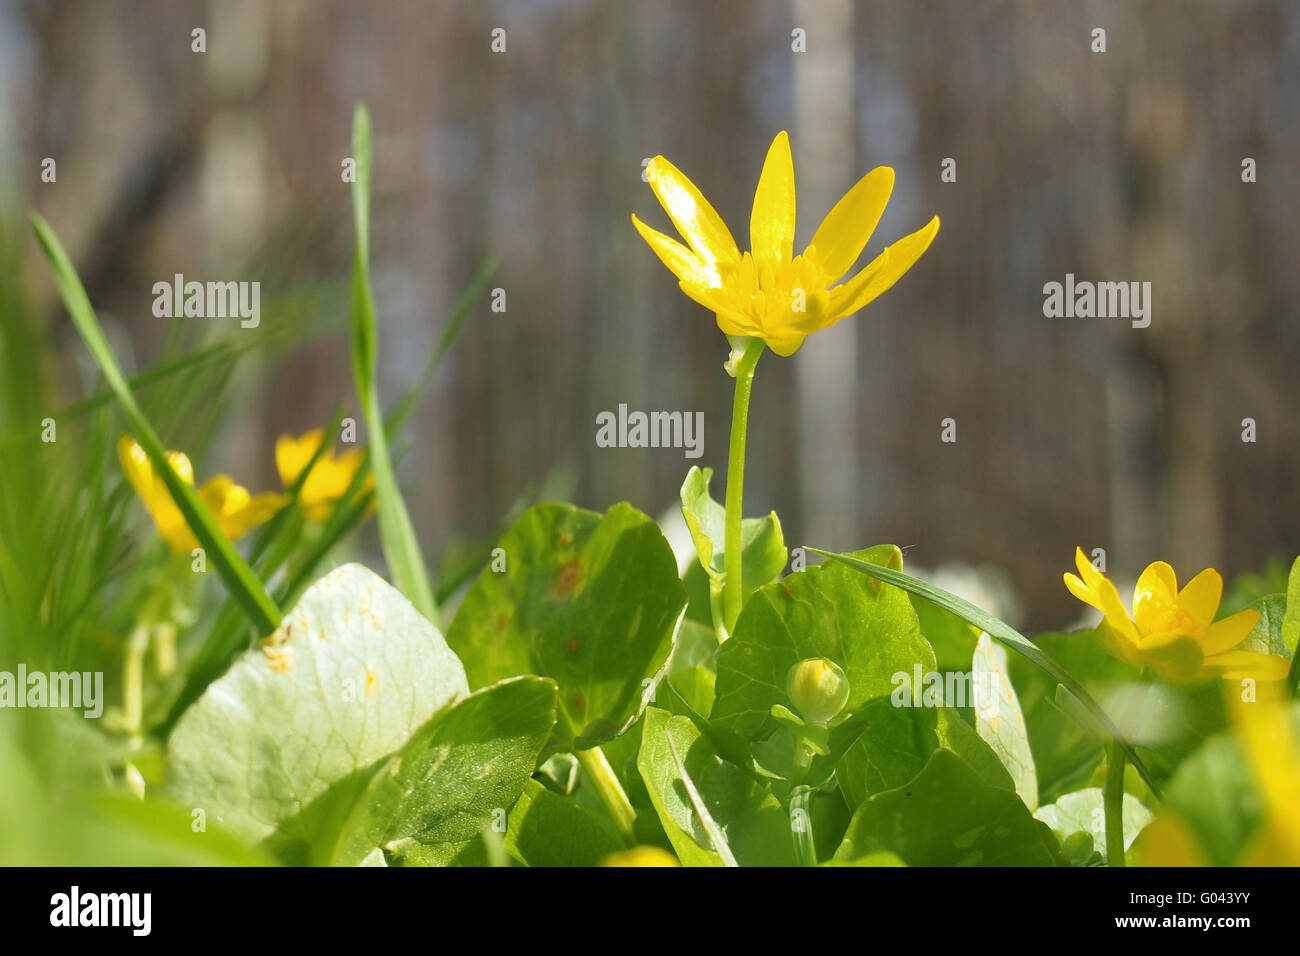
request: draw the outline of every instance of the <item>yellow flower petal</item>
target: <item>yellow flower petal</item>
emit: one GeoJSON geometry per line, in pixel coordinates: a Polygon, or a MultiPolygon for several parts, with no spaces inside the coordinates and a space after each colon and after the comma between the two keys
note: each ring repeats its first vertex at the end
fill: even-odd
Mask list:
{"type": "Polygon", "coordinates": [[[789,136],[783,131],[774,138],[765,160],[751,211],[751,250],[741,254],[723,220],[694,185],[664,157],[657,156],[647,164],[646,179],[687,244],[651,229],[633,215],[634,226],[679,281],[684,294],[714,312],[720,329],[730,336],[759,337],[777,353],[787,357],[799,349],[807,336],[860,309],[895,283],[927,248],[940,226],[937,217],[921,230],[888,247],[872,264],[841,286],[830,288],[853,264],[877,224],[892,188],[893,171],[882,167],[866,175],[830,210],[803,256],[792,255],[797,203],[789,136]]]}
{"type": "Polygon", "coordinates": [[[1158,561],[1151,564],[1141,573],[1135,586],[1133,600],[1133,618],[1140,632],[1148,634],[1175,629],[1178,625],[1178,608],[1176,604],[1177,586],[1175,571],[1167,562],[1158,561]]]}
{"type": "Polygon", "coordinates": [[[872,235],[885,209],[891,194],[895,179],[894,171],[888,167],[877,167],[863,177],[842,197],[825,217],[815,233],[810,245],[831,283],[838,280],[853,266],[872,235]]]}
{"type": "Polygon", "coordinates": [[[135,492],[144,500],[152,495],[153,479],[152,467],[143,449],[127,435],[121,435],[117,446],[120,463],[124,473],[135,492]]]}
{"type": "Polygon", "coordinates": [[[1194,577],[1177,595],[1177,602],[1180,607],[1198,621],[1207,625],[1211,623],[1218,610],[1222,595],[1223,583],[1221,575],[1215,569],[1207,568],[1194,577]]]}
{"type": "Polygon", "coordinates": [[[716,321],[721,331],[730,336],[761,337],[762,331],[754,321],[752,317],[742,312],[730,309],[716,311],[716,321]]]}
{"type": "Polygon", "coordinates": [[[1138,638],[1138,631],[1123,604],[1114,585],[1108,578],[1093,570],[1092,575],[1093,579],[1089,584],[1090,589],[1096,600],[1095,606],[1101,610],[1107,623],[1129,642],[1136,642],[1138,638]]]}
{"type": "MultiPolygon", "coordinates": [[[[191,551],[197,544],[163,480],[156,473],[144,450],[129,436],[124,435],[119,439],[118,452],[124,473],[152,519],[161,536],[175,552],[191,551]]],[[[193,472],[188,456],[171,450],[167,455],[168,461],[185,483],[193,485],[193,472]]]]}
{"type": "MultiPolygon", "coordinates": [[[[160,476],[155,473],[149,460],[139,445],[126,435],[119,440],[118,450],[124,473],[156,525],[159,534],[175,553],[187,553],[198,547],[199,543],[160,476]]],[[[247,490],[235,483],[229,476],[217,475],[198,488],[198,495],[212,514],[222,532],[233,541],[267,519],[283,504],[283,496],[270,493],[251,498],[247,490]]],[[[181,452],[169,451],[166,458],[185,484],[193,485],[193,467],[187,456],[181,452]]]]}
{"type": "Polygon", "coordinates": [[[233,541],[243,537],[254,528],[270,518],[285,501],[284,496],[274,493],[263,493],[254,497],[244,488],[225,475],[217,475],[207,481],[199,488],[198,493],[215,518],[222,532],[233,541]]]}
{"type": "Polygon", "coordinates": [[[1207,861],[1192,833],[1185,824],[1170,811],[1162,810],[1150,824],[1141,830],[1135,841],[1133,852],[1140,865],[1150,867],[1198,867],[1207,865],[1207,861]]]}
{"type": "Polygon", "coordinates": [[[1243,854],[1233,865],[1241,867],[1300,867],[1300,843],[1292,844],[1288,842],[1290,838],[1285,830],[1277,822],[1267,824],[1256,832],[1243,854]]]}
{"type": "MultiPolygon", "coordinates": [[[[1276,688],[1260,687],[1256,701],[1242,701],[1240,694],[1229,694],[1229,700],[1234,721],[1267,811],[1265,829],[1286,851],[1273,858],[1286,857],[1292,865],[1300,862],[1300,816],[1295,812],[1300,803],[1300,745],[1288,704],[1290,700],[1276,688]]],[[[1253,851],[1257,859],[1266,855],[1256,846],[1253,851]]]]}
{"type": "Polygon", "coordinates": [[[234,539],[242,537],[250,531],[268,520],[287,503],[287,498],[283,495],[273,492],[264,492],[252,496],[240,512],[231,517],[227,532],[228,536],[234,539]]]}
{"type": "Polygon", "coordinates": [[[1087,583],[1092,575],[1099,575],[1080,547],[1076,547],[1075,560],[1077,569],[1080,577],[1087,583]]]}
{"type": "Polygon", "coordinates": [[[1077,597],[1101,611],[1109,625],[1124,639],[1130,642],[1136,642],[1138,633],[1119,597],[1116,589],[1109,579],[1096,570],[1080,548],[1076,547],[1075,560],[1079,575],[1078,581],[1090,596],[1086,598],[1076,592],[1070,581],[1066,579],[1066,586],[1077,597]]]}
{"type": "MultiPolygon", "coordinates": [[[[364,459],[360,449],[353,448],[336,456],[332,449],[325,450],[315,462],[299,490],[298,506],[307,518],[317,520],[328,517],[335,502],[345,494],[364,459]]],[[[302,471],[311,461],[324,438],[323,429],[313,429],[296,439],[286,434],[277,441],[276,458],[283,485],[287,488],[297,481],[302,471]]],[[[364,488],[373,488],[373,476],[368,476],[364,488]]]]}
{"type": "Polygon", "coordinates": [[[765,343],[777,354],[786,357],[794,354],[802,345],[807,336],[799,333],[765,333],[764,338],[765,343]]]}
{"type": "Polygon", "coordinates": [[[1246,609],[1209,626],[1201,637],[1207,656],[1219,655],[1239,645],[1259,621],[1259,613],[1251,609],[1246,609]]]}
{"type": "Polygon", "coordinates": [[[796,199],[793,163],[787,132],[782,131],[774,139],[769,149],[755,194],[750,220],[751,252],[760,265],[785,263],[792,260],[796,215],[796,199]]]}
{"type": "Polygon", "coordinates": [[[1128,663],[1140,666],[1144,664],[1142,657],[1133,641],[1117,631],[1107,622],[1103,622],[1096,630],[1098,640],[1104,649],[1113,656],[1128,663]]]}
{"type": "Polygon", "coordinates": [[[1201,646],[1194,637],[1176,631],[1140,637],[1136,646],[1141,662],[1167,677],[1177,680],[1187,680],[1197,676],[1201,672],[1204,656],[1201,646]]]}
{"type": "MultiPolygon", "coordinates": [[[[184,483],[193,486],[194,482],[193,468],[188,456],[181,452],[175,451],[167,451],[166,456],[170,465],[184,483]]],[[[166,487],[159,476],[156,480],[157,485],[165,491],[166,487]]],[[[170,492],[168,496],[170,501],[170,492]]]]}
{"type": "Polygon", "coordinates": [[[1160,560],[1147,566],[1138,578],[1134,593],[1134,607],[1141,601],[1154,599],[1171,603],[1178,592],[1175,570],[1167,563],[1160,560]]]}
{"type": "Polygon", "coordinates": [[[275,458],[282,485],[286,487],[292,485],[302,471],[312,459],[324,438],[324,429],[311,429],[297,438],[290,435],[282,435],[277,440],[275,448],[275,458]]]}
{"type": "Polygon", "coordinates": [[[632,219],[635,228],[668,269],[684,283],[688,283],[701,290],[719,290],[723,283],[716,267],[707,264],[693,252],[672,238],[646,225],[633,214],[632,219]]]}
{"type": "MultiPolygon", "coordinates": [[[[731,306],[730,301],[723,291],[706,288],[694,283],[683,280],[678,283],[682,292],[698,304],[713,312],[723,312],[736,315],[740,321],[744,321],[743,313],[736,312],[731,306]]],[[[753,334],[752,332],[731,334],[753,334]]],[[[754,328],[751,322],[749,327],[754,328]]]]}
{"type": "Polygon", "coordinates": [[[647,178],[658,199],[687,243],[706,264],[715,268],[739,262],[740,254],[733,237],[722,219],[692,182],[663,156],[656,156],[647,167],[647,178]]]}
{"type": "Polygon", "coordinates": [[[1275,681],[1285,679],[1289,671],[1290,662],[1285,659],[1257,652],[1231,650],[1226,652],[1207,657],[1205,661],[1205,673],[1220,676],[1226,679],[1235,680],[1250,678],[1261,681],[1275,681]]]}
{"type": "Polygon", "coordinates": [[[895,284],[912,266],[928,248],[939,229],[940,220],[936,215],[926,226],[889,246],[871,263],[842,285],[832,290],[831,323],[857,312],[895,284]]]}
{"type": "Polygon", "coordinates": [[[650,846],[639,846],[632,849],[611,854],[604,859],[601,866],[606,867],[675,867],[681,865],[673,854],[659,848],[650,846]]]}
{"type": "Polygon", "coordinates": [[[1102,610],[1099,600],[1079,577],[1066,571],[1063,576],[1064,583],[1073,596],[1082,602],[1090,605],[1097,609],[1102,610]]]}

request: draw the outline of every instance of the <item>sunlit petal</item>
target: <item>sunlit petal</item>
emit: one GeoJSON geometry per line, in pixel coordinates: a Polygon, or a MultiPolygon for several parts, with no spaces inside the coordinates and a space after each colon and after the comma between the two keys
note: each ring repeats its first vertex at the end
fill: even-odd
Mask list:
{"type": "Polygon", "coordinates": [[[894,171],[888,167],[878,167],[865,175],[835,205],[820,224],[810,243],[830,282],[836,281],[853,266],[872,235],[887,205],[895,180],[894,171]]]}
{"type": "Polygon", "coordinates": [[[1215,569],[1207,568],[1193,578],[1177,595],[1177,603],[1185,611],[1200,622],[1207,624],[1212,621],[1218,609],[1222,597],[1223,583],[1221,575],[1215,569]]]}
{"type": "Polygon", "coordinates": [[[709,266],[732,264],[739,260],[740,253],[732,235],[722,219],[691,181],[663,156],[656,156],[647,167],[647,178],[659,201],[691,248],[709,266]]]}
{"type": "Polygon", "coordinates": [[[788,136],[783,130],[775,137],[767,155],[755,194],[750,220],[751,252],[760,264],[775,264],[792,261],[796,214],[796,196],[793,164],[788,136]]]}
{"type": "Polygon", "coordinates": [[[857,312],[895,284],[915,263],[928,248],[939,230],[940,222],[937,215],[924,227],[889,246],[871,263],[844,284],[832,290],[832,322],[857,312]]]}
{"type": "Polygon", "coordinates": [[[638,232],[669,270],[682,281],[704,289],[719,289],[722,285],[720,274],[715,266],[708,264],[688,248],[670,237],[646,225],[633,215],[633,223],[638,232]]]}

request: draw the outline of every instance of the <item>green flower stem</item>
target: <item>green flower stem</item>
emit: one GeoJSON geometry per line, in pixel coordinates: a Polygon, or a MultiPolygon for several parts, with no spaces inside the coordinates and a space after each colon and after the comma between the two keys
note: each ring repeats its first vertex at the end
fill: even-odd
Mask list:
{"type": "Polygon", "coordinates": [[[123,677],[123,706],[124,724],[132,747],[138,747],[142,741],[143,713],[143,681],[144,659],[150,643],[149,628],[137,624],[126,641],[123,677]]]}
{"type": "Polygon", "coordinates": [[[801,866],[818,866],[811,818],[812,808],[813,790],[806,787],[797,787],[791,797],[790,801],[792,834],[797,864],[801,866]],[[801,812],[802,820],[796,821],[795,816],[796,812],[801,812]]]}
{"type": "Polygon", "coordinates": [[[743,605],[742,537],[744,465],[749,404],[756,365],[765,347],[765,342],[756,338],[749,341],[735,367],[736,382],[730,438],[725,508],[724,560],[725,566],[724,614],[728,635],[733,631],[743,605]]]}
{"type": "Polygon", "coordinates": [[[1116,742],[1111,742],[1106,745],[1107,765],[1103,794],[1104,801],[1105,833],[1108,865],[1121,867],[1125,866],[1125,850],[1123,822],[1125,755],[1123,750],[1116,742]]]}
{"type": "Polygon", "coordinates": [[[607,758],[599,746],[583,750],[575,750],[575,755],[586,775],[595,788],[628,847],[636,845],[634,823],[636,814],[623,788],[607,758]]]}

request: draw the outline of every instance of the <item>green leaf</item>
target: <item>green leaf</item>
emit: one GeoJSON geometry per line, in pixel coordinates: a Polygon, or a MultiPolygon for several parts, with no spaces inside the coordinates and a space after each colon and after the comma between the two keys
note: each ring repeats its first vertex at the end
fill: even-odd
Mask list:
{"type": "MultiPolygon", "coordinates": [[[[130,859],[157,866],[269,866],[277,863],[270,855],[235,838],[219,826],[205,822],[202,828],[196,830],[193,812],[155,798],[141,800],[127,795],[101,794],[93,802],[94,813],[112,832],[112,840],[131,844],[130,859]]],[[[123,856],[104,856],[105,865],[123,865],[123,856]]]]}
{"type": "Polygon", "coordinates": [[[1294,641],[1288,644],[1285,629],[1288,610],[1288,597],[1280,594],[1263,597],[1253,602],[1248,606],[1259,614],[1259,619],[1254,627],[1235,649],[1274,656],[1290,660],[1294,650],[1294,641]]]}
{"type": "Polygon", "coordinates": [[[437,621],[437,609],[422,553],[392,466],[376,380],[377,334],[370,280],[369,242],[370,232],[371,135],[369,112],[359,104],[354,113],[352,148],[356,166],[356,178],[352,188],[353,209],[356,237],[351,304],[352,352],[355,385],[369,430],[369,458],[378,502],[380,535],[384,556],[396,585],[425,617],[437,621]]]}
{"type": "Polygon", "coordinates": [[[903,867],[907,866],[898,856],[887,851],[878,851],[850,860],[831,860],[819,865],[827,867],[903,867]]]}
{"type": "Polygon", "coordinates": [[[1170,784],[1165,799],[1165,804],[1189,825],[1210,866],[1234,866],[1264,820],[1264,807],[1253,781],[1253,773],[1235,738],[1229,734],[1219,734],[1208,738],[1199,749],[1182,763],[1170,784]]]}
{"type": "Polygon", "coordinates": [[[624,503],[614,506],[604,515],[560,503],[530,507],[499,542],[499,553],[469,589],[450,629],[447,640],[464,662],[470,685],[476,688],[519,673],[536,673],[556,680],[560,695],[555,745],[559,749],[586,748],[617,736],[639,716],[669,655],[674,627],[685,600],[671,549],[652,519],[624,503]]]}
{"type": "MultiPolygon", "coordinates": [[[[695,546],[700,563],[716,587],[720,590],[725,580],[725,557],[723,552],[725,532],[725,507],[710,497],[709,486],[713,473],[712,469],[693,466],[689,471],[680,490],[682,512],[695,546]]],[[[788,553],[785,547],[780,522],[775,512],[771,512],[767,517],[743,519],[741,536],[742,548],[742,579],[746,595],[777,578],[787,563],[788,553]]]]}
{"type": "Polygon", "coordinates": [[[871,702],[862,711],[866,718],[866,730],[843,755],[836,766],[835,777],[849,808],[854,810],[871,795],[903,786],[920,774],[936,749],[948,749],[963,759],[987,785],[1014,791],[1014,782],[999,758],[977,732],[950,707],[895,706],[891,700],[882,698],[871,702]]]}
{"type": "MultiPolygon", "coordinates": [[[[1106,859],[1104,797],[1102,788],[1090,788],[1063,795],[1056,803],[1041,807],[1033,814],[1037,819],[1049,825],[1063,842],[1075,833],[1083,832],[1091,837],[1098,852],[1106,859]]],[[[1140,830],[1152,821],[1154,815],[1134,795],[1124,793],[1122,814],[1125,850],[1131,847],[1140,830]]]]}
{"type": "Polygon", "coordinates": [[[881,850],[893,852],[909,866],[1051,866],[1056,862],[1056,841],[1049,827],[1033,818],[1016,793],[987,785],[963,760],[947,750],[937,749],[922,772],[905,786],[871,796],[854,814],[835,859],[845,862],[881,850]]]}
{"type": "Polygon", "coordinates": [[[550,680],[524,675],[482,690],[440,711],[413,734],[400,751],[386,761],[354,806],[340,837],[336,859],[342,865],[356,865],[379,850],[388,865],[432,865],[485,863],[483,831],[506,823],[507,814],[527,785],[555,721],[555,686],[550,680]]]}
{"type": "Polygon", "coordinates": [[[920,624],[921,632],[935,652],[938,670],[970,673],[972,658],[980,631],[957,616],[927,600],[914,595],[909,595],[920,624]]]}
{"type": "MultiPolygon", "coordinates": [[[[1040,803],[1049,804],[1087,781],[1102,760],[1102,747],[1092,732],[1057,705],[1054,698],[1058,684],[1053,677],[1026,659],[1018,656],[1007,660],[1007,673],[1017,691],[1039,782],[1040,803]]],[[[1041,650],[1077,679],[1094,697],[1106,703],[1118,693],[1118,689],[1139,679],[1142,669],[1113,657],[1102,648],[1093,629],[1071,632],[1056,632],[1036,635],[1034,640],[1041,650]]]]}
{"type": "Polygon", "coordinates": [[[903,786],[921,772],[931,755],[940,745],[937,730],[939,709],[922,707],[896,707],[889,698],[879,698],[865,705],[860,711],[865,721],[863,734],[843,754],[836,766],[836,780],[850,809],[855,811],[870,795],[903,786]]]}
{"type": "MultiPolygon", "coordinates": [[[[719,647],[713,629],[683,617],[674,641],[674,648],[669,664],[667,682],[696,714],[708,714],[713,707],[716,678],[716,654],[719,647]]],[[[660,705],[672,710],[673,704],[670,692],[660,705]]]]}
{"type": "Polygon", "coordinates": [[[985,740],[952,708],[943,708],[938,711],[937,735],[940,747],[949,750],[964,760],[988,786],[1015,792],[1015,783],[1001,760],[985,740]]]}
{"type": "Polygon", "coordinates": [[[571,798],[560,796],[533,779],[527,784],[521,797],[509,814],[509,826],[506,836],[506,848],[514,858],[529,866],[597,866],[608,856],[624,848],[621,839],[602,818],[588,811],[571,798]]]}
{"type": "Polygon", "coordinates": [[[257,843],[276,833],[274,847],[286,858],[318,857],[333,845],[339,823],[368,783],[376,761],[396,751],[435,711],[468,691],[462,666],[435,628],[386,582],[360,565],[345,565],[314,583],[272,636],[245,654],[182,715],[169,740],[169,791],[183,807],[203,808],[208,817],[242,839],[257,843]]]}
{"type": "Polygon", "coordinates": [[[647,710],[637,765],[664,829],[684,866],[722,866],[725,858],[718,852],[679,769],[678,758],[720,836],[741,865],[794,865],[794,853],[790,820],[777,797],[748,774],[721,758],[688,718],[672,716],[656,707],[647,710]]]}
{"type": "Polygon", "coordinates": [[[280,622],[280,613],[255,575],[220,528],[193,487],[183,481],[171,466],[161,441],[138,404],[110,348],[79,278],[55,234],[42,217],[32,212],[31,222],[43,252],[51,267],[57,287],[73,322],[122,408],[156,474],[162,479],[186,522],[232,595],[261,633],[271,633],[280,622]]]}
{"type": "MultiPolygon", "coordinates": [[[[924,671],[934,670],[935,658],[921,634],[907,595],[895,588],[874,585],[844,566],[832,564],[801,571],[756,591],[739,618],[733,635],[718,651],[717,699],[710,720],[724,730],[752,740],[773,727],[770,716],[773,705],[792,706],[786,691],[787,674],[794,665],[808,658],[825,657],[840,667],[849,681],[849,696],[841,715],[853,714],[875,699],[891,697],[896,672],[911,675],[916,664],[924,671]]],[[[902,563],[897,547],[882,546],[860,553],[869,561],[902,563]]]]}
{"type": "Polygon", "coordinates": [[[865,574],[929,600],[966,621],[1018,653],[1047,673],[1082,705],[1082,713],[1090,723],[1091,728],[1106,738],[1115,740],[1155,795],[1159,797],[1158,786],[1147,767],[1130,742],[1124,738],[1108,715],[1075,679],[1048,655],[1013,628],[964,600],[925,582],[893,569],[879,567],[850,555],[838,554],[809,547],[805,549],[846,565],[865,574]]]}
{"type": "Polygon", "coordinates": [[[974,653],[972,667],[972,686],[975,692],[975,709],[976,730],[995,752],[1014,781],[1016,791],[1031,811],[1037,810],[1039,801],[1038,785],[1034,761],[1031,751],[1025,722],[1016,693],[1006,673],[1007,662],[1005,649],[997,645],[986,634],[981,636],[974,653]]]}

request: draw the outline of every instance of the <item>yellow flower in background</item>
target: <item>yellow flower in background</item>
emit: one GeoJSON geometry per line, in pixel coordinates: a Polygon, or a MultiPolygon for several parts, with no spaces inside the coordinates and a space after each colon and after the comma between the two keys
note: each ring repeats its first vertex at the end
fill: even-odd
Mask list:
{"type": "Polygon", "coordinates": [[[608,855],[600,865],[604,867],[676,867],[681,865],[674,855],[662,849],[655,847],[642,845],[629,850],[618,852],[608,855]]]}
{"type": "Polygon", "coordinates": [[[1300,816],[1295,812],[1300,803],[1300,741],[1297,737],[1296,723],[1288,709],[1288,703],[1275,685],[1261,687],[1255,701],[1242,701],[1239,694],[1231,695],[1231,714],[1265,808],[1265,824],[1242,861],[1243,865],[1300,866],[1300,816]]]}
{"type": "Polygon", "coordinates": [[[782,130],[771,144],[757,187],[750,218],[751,250],[742,254],[723,220],[689,179],[661,155],[646,166],[648,182],[687,245],[649,227],[633,215],[634,226],[667,267],[678,277],[684,294],[716,313],[718,327],[729,336],[758,337],[780,355],[791,356],[809,335],[855,313],[892,286],[925,252],[939,228],[939,217],[890,246],[849,280],[836,284],[855,263],[870,238],[888,202],[894,180],[893,170],[882,166],[866,174],[828,213],[802,255],[793,255],[796,209],[795,179],[788,135],[782,130]]]}
{"type": "MultiPolygon", "coordinates": [[[[335,502],[345,494],[364,458],[360,448],[352,448],[337,456],[332,449],[326,450],[311,469],[299,493],[299,504],[305,516],[311,519],[322,519],[328,517],[335,502]]],[[[313,429],[296,438],[290,435],[283,435],[277,440],[275,454],[277,467],[284,487],[289,488],[314,456],[324,439],[324,429],[313,429]]],[[[373,487],[373,476],[367,478],[365,488],[373,487]]]]}
{"type": "MultiPolygon", "coordinates": [[[[1240,849],[1232,864],[1240,866],[1300,866],[1300,818],[1294,811],[1300,803],[1300,741],[1295,715],[1278,685],[1260,685],[1256,699],[1244,701],[1235,689],[1227,695],[1232,726],[1263,810],[1259,826],[1240,849]]],[[[1165,807],[1137,838],[1138,861],[1145,866],[1210,866],[1209,855],[1200,844],[1194,827],[1177,813],[1165,807]]]]}
{"type": "MultiPolygon", "coordinates": [[[[125,475],[154,521],[160,534],[175,553],[188,553],[200,546],[160,476],[156,474],[144,450],[129,436],[123,435],[118,442],[118,454],[125,475]]],[[[222,532],[232,541],[237,540],[272,516],[285,501],[278,493],[263,493],[254,496],[226,475],[216,475],[197,489],[198,495],[212,514],[222,532]]],[[[194,477],[191,462],[183,452],[167,451],[168,461],[183,481],[193,487],[194,477]]]]}
{"type": "Polygon", "coordinates": [[[1219,621],[1214,621],[1222,596],[1223,580],[1215,569],[1205,569],[1179,590],[1174,569],[1165,562],[1154,562],[1141,573],[1134,591],[1132,618],[1128,614],[1113,583],[1093,567],[1080,548],[1075,550],[1079,576],[1066,572],[1063,582],[1075,597],[1101,611],[1105,619],[1098,633],[1107,651],[1126,662],[1149,667],[1168,679],[1184,680],[1215,675],[1230,679],[1280,680],[1286,676],[1290,661],[1261,653],[1233,649],[1250,633],[1259,618],[1258,612],[1246,609],[1219,621]]]}

